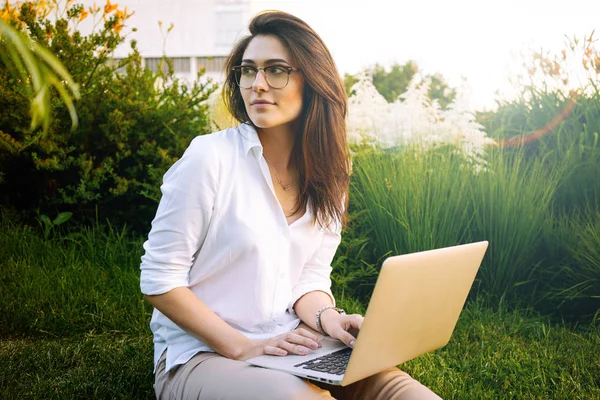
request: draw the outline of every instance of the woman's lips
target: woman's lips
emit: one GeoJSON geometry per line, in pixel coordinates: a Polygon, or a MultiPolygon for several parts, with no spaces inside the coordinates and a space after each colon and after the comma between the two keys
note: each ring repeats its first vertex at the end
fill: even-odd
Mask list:
{"type": "Polygon", "coordinates": [[[259,109],[262,109],[267,108],[274,105],[273,103],[259,102],[255,103],[254,104],[253,102],[252,107],[259,109]]]}

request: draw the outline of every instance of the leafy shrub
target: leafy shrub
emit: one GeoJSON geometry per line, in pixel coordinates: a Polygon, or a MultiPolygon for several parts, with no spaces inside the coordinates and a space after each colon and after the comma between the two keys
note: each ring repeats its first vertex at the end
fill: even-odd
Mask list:
{"type": "Polygon", "coordinates": [[[551,231],[546,233],[546,250],[555,257],[556,262],[544,271],[544,280],[546,284],[543,297],[540,302],[545,310],[559,309],[563,317],[571,320],[584,321],[588,320],[600,322],[600,212],[593,212],[589,210],[575,215],[564,214],[558,218],[551,231]]]}
{"type": "Polygon", "coordinates": [[[212,84],[195,83],[189,87],[173,77],[172,71],[165,74],[144,69],[135,42],[131,41],[132,53],[124,59],[116,61],[110,57],[114,49],[125,40],[121,33],[124,23],[130,14],[109,3],[102,9],[97,7],[88,9],[67,2],[67,12],[56,20],[50,19],[40,3],[22,3],[13,8],[13,20],[19,21],[15,25],[58,56],[80,86],[81,98],[75,105],[80,119],[78,128],[72,132],[70,118],[66,109],[55,100],[53,107],[55,118],[46,135],[29,129],[28,102],[19,94],[20,83],[0,66],[0,169],[3,179],[0,183],[0,205],[52,214],[70,210],[79,222],[97,218],[128,224],[135,229],[146,230],[155,210],[162,176],[166,170],[183,152],[193,138],[210,130],[206,101],[214,89],[212,84]],[[77,30],[77,23],[90,14],[104,18],[104,25],[86,36],[77,30]]]}

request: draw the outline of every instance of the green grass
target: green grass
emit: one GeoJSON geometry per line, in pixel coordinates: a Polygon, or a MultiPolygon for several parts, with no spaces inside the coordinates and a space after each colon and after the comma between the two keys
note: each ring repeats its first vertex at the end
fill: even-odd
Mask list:
{"type": "MultiPolygon", "coordinates": [[[[525,145],[527,160],[531,163],[542,159],[548,169],[558,169],[562,175],[560,185],[555,193],[556,211],[569,212],[575,209],[582,211],[587,208],[600,210],[600,182],[598,178],[600,171],[600,91],[597,86],[590,86],[590,94],[576,99],[575,105],[568,114],[564,115],[558,126],[544,136],[525,145]]],[[[485,126],[485,131],[492,137],[498,139],[514,138],[529,134],[545,127],[563,111],[569,108],[570,97],[559,91],[550,91],[544,88],[535,88],[529,87],[524,90],[522,97],[514,101],[501,104],[497,112],[480,115],[479,121],[485,126]]]]}
{"type": "Polygon", "coordinates": [[[4,222],[0,225],[0,268],[2,275],[0,292],[0,335],[47,333],[57,337],[90,332],[145,332],[152,308],[144,300],[139,288],[139,265],[142,252],[142,239],[132,239],[123,231],[94,228],[75,233],[57,235],[46,241],[31,228],[4,222]]]}
{"type": "MultiPolygon", "coordinates": [[[[123,231],[95,228],[72,235],[60,234],[48,241],[43,240],[40,232],[4,221],[0,227],[0,259],[2,275],[0,284],[0,399],[67,399],[84,398],[113,399],[153,399],[152,338],[149,329],[150,307],[143,302],[139,287],[138,269],[142,240],[129,238],[123,231]]],[[[467,304],[451,341],[445,348],[408,362],[401,367],[446,399],[546,399],[600,399],[600,329],[596,327],[574,327],[553,323],[532,311],[510,311],[507,306],[491,307],[481,297],[467,304]]],[[[364,312],[364,305],[352,298],[336,292],[340,305],[350,312],[364,312]]]]}
{"type": "Polygon", "coordinates": [[[105,334],[101,335],[75,334],[67,338],[39,338],[6,339],[0,340],[0,398],[9,399],[153,399],[153,365],[152,337],[149,333],[144,335],[105,334]]]}
{"type": "Polygon", "coordinates": [[[384,257],[387,253],[400,254],[426,250],[452,245],[465,240],[466,228],[472,220],[472,216],[465,206],[468,202],[468,188],[472,173],[464,162],[449,147],[434,151],[424,152],[411,148],[389,151],[361,151],[354,157],[350,199],[356,209],[364,210],[365,226],[370,228],[369,236],[372,240],[370,244],[376,257],[384,257]]]}
{"type": "Polygon", "coordinates": [[[536,286],[540,281],[541,272],[534,267],[546,256],[541,253],[542,235],[552,223],[552,201],[559,182],[559,175],[553,171],[547,171],[542,161],[527,163],[523,151],[508,153],[498,150],[491,150],[489,156],[488,170],[474,176],[469,187],[470,196],[463,206],[472,211],[473,219],[469,227],[469,241],[488,240],[490,244],[478,276],[481,280],[481,289],[497,298],[518,294],[528,303],[538,295],[536,286]]]}
{"type": "Polygon", "coordinates": [[[466,305],[449,345],[438,351],[430,353],[409,362],[403,367],[407,372],[448,399],[600,399],[600,329],[593,328],[578,329],[552,323],[535,312],[511,311],[504,307],[494,310],[485,306],[480,301],[466,305]]]}
{"type": "Polygon", "coordinates": [[[351,201],[356,209],[366,210],[362,217],[364,226],[371,228],[364,234],[369,237],[374,256],[369,262],[374,263],[387,254],[403,254],[483,240],[489,240],[489,248],[478,276],[479,289],[498,299],[520,293],[533,294],[532,288],[539,282],[535,275],[535,266],[541,259],[542,234],[552,223],[552,207],[553,196],[559,184],[559,174],[554,171],[547,171],[543,162],[526,163],[524,151],[506,153],[501,150],[490,150],[488,156],[489,161],[484,170],[477,171],[449,147],[426,152],[410,149],[387,152],[375,151],[358,153],[354,160],[351,201]]]}
{"type": "Polygon", "coordinates": [[[595,320],[600,321],[600,211],[589,211],[573,215],[562,214],[552,227],[552,232],[547,235],[545,247],[550,255],[558,259],[557,263],[544,269],[545,279],[548,283],[544,295],[538,302],[547,308],[559,308],[565,318],[575,320],[595,320]]]}
{"type": "MultiPolygon", "coordinates": [[[[600,330],[592,328],[578,330],[552,324],[534,313],[495,311],[478,303],[470,303],[464,310],[450,343],[444,348],[410,361],[401,367],[421,382],[446,399],[600,399],[600,330]]],[[[99,335],[77,334],[61,338],[44,337],[0,340],[0,398],[15,399],[64,399],[87,398],[110,399],[153,399],[152,340],[149,332],[145,334],[105,334],[99,335]]]]}

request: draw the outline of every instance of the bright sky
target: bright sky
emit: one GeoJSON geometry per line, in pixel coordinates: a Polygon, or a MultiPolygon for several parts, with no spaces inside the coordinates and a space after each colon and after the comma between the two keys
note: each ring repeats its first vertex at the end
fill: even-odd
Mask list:
{"type": "Polygon", "coordinates": [[[512,92],[508,77],[516,72],[521,64],[519,54],[531,48],[553,49],[557,52],[564,48],[565,36],[581,38],[596,29],[595,37],[600,37],[600,0],[572,0],[568,1],[546,0],[420,0],[416,1],[386,0],[252,0],[252,13],[267,9],[278,9],[292,13],[309,23],[323,39],[332,53],[341,73],[353,73],[377,62],[385,65],[415,60],[425,73],[441,72],[452,86],[458,86],[464,76],[471,91],[471,105],[478,109],[493,107],[496,90],[508,98],[512,92]]]}

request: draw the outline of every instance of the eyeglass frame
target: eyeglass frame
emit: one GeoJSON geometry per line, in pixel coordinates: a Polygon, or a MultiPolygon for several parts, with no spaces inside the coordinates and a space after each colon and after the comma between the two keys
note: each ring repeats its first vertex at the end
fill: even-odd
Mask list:
{"type": "MultiPolygon", "coordinates": [[[[289,78],[292,72],[297,72],[301,69],[294,67],[279,65],[272,65],[264,67],[256,67],[249,65],[239,65],[231,68],[234,73],[234,78],[238,86],[243,89],[251,89],[258,74],[262,70],[265,75],[265,81],[270,88],[277,89],[282,89],[286,87],[289,83],[289,78]],[[271,68],[281,68],[287,70],[287,74],[288,78],[286,84],[281,87],[275,87],[270,84],[267,77],[267,72],[266,70],[271,68]],[[253,84],[248,87],[242,87],[240,83],[237,78],[237,73],[239,68],[240,75],[241,73],[241,68],[252,68],[256,70],[256,75],[254,79],[253,84]]],[[[239,80],[241,81],[241,75],[239,80]]]]}

